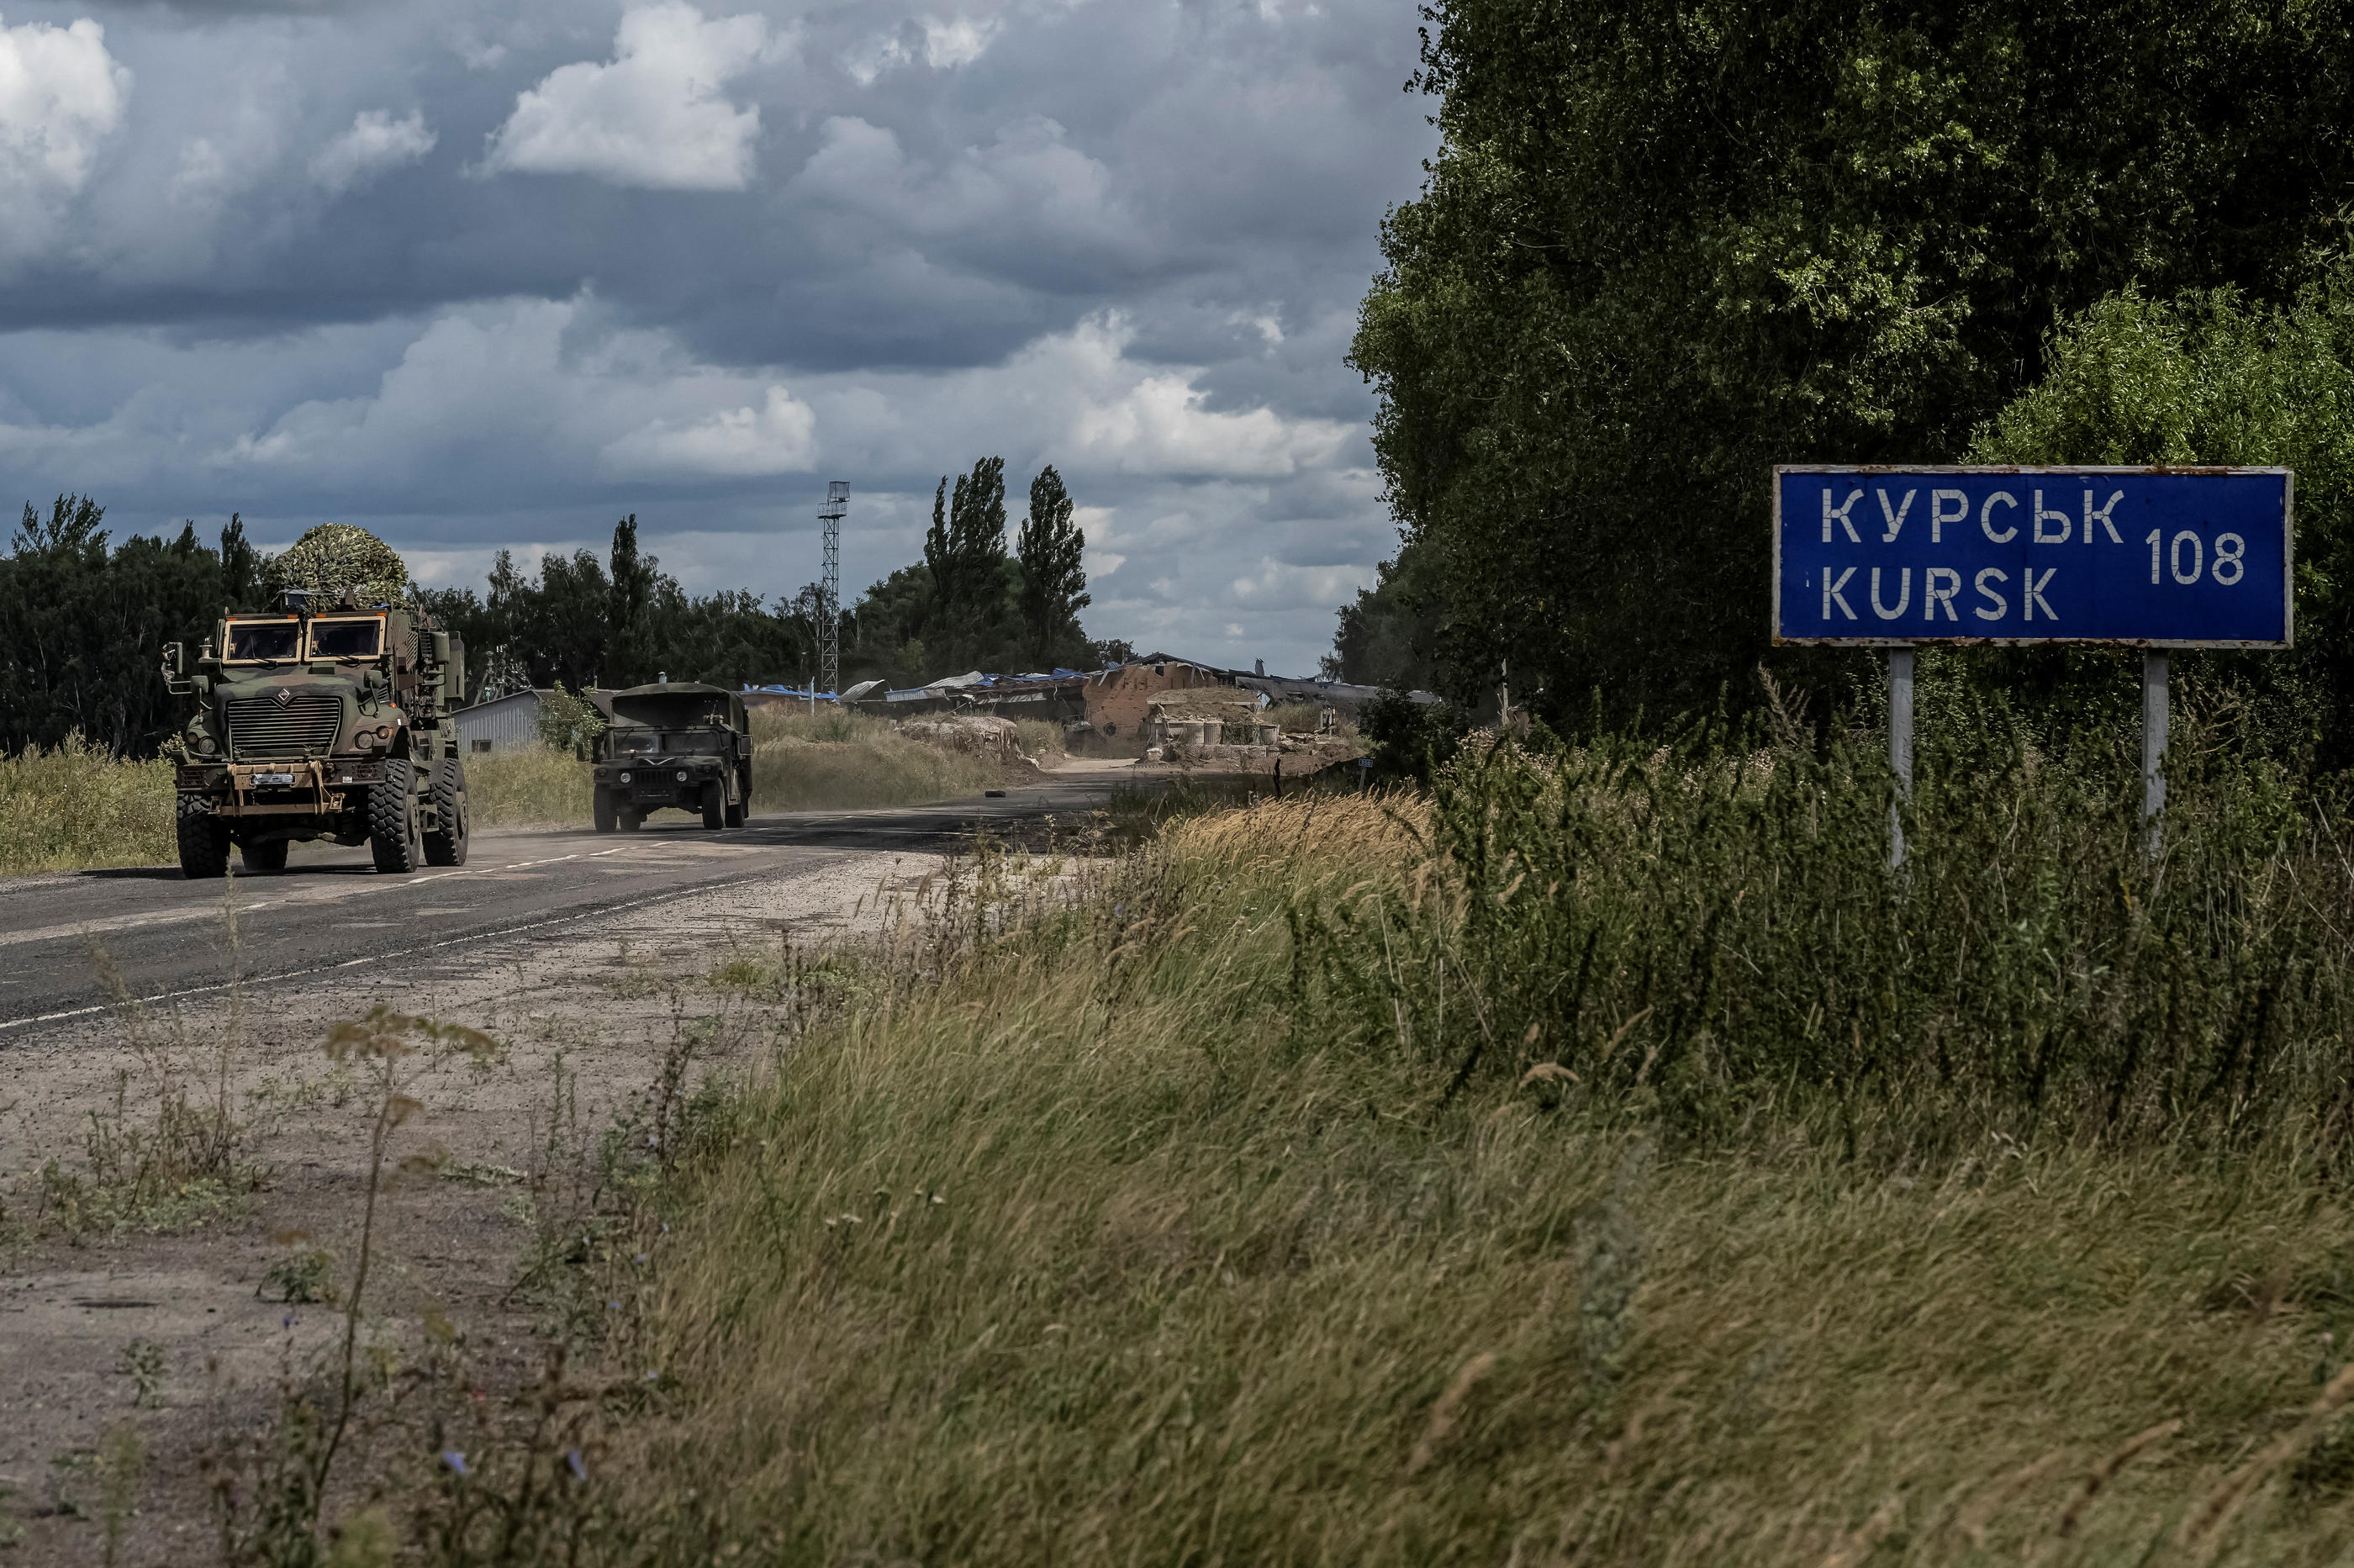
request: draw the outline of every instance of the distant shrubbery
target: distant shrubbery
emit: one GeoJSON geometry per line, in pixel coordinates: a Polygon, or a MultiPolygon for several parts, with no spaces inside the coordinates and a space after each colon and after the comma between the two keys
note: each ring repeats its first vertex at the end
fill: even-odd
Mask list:
{"type": "Polygon", "coordinates": [[[30,747],[13,756],[0,753],[0,875],[18,875],[35,872],[172,862],[175,854],[172,764],[162,760],[122,761],[76,733],[53,748],[30,747]]]}

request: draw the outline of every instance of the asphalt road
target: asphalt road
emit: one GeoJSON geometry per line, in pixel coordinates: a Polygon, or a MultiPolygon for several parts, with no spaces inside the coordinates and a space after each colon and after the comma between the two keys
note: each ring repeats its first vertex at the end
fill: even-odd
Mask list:
{"type": "MultiPolygon", "coordinates": [[[[525,936],[717,887],[798,872],[858,852],[938,853],[969,843],[977,830],[1023,839],[1041,832],[1043,817],[1077,820],[1108,798],[1123,774],[1102,768],[1057,774],[1004,794],[932,805],[757,817],[741,829],[709,832],[684,815],[663,814],[636,833],[602,835],[585,829],[478,834],[465,866],[393,875],[375,873],[365,847],[302,850],[285,874],[234,879],[241,980],[248,987],[393,962],[460,959],[466,945],[525,936]]],[[[0,880],[0,1046],[106,1006],[95,949],[114,966],[130,995],[150,1001],[220,991],[228,969],[222,884],[189,881],[175,866],[128,868],[0,880]]]]}

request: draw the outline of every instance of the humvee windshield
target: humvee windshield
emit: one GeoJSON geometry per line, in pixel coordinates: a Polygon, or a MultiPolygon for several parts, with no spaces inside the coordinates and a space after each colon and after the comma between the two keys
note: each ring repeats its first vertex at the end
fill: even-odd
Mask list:
{"type": "Polygon", "coordinates": [[[311,657],[372,660],[380,653],[383,621],[379,617],[350,620],[313,620],[311,630],[311,657]]]}
{"type": "Polygon", "coordinates": [[[300,622],[291,619],[282,620],[228,622],[225,662],[270,662],[296,660],[300,655],[302,630],[300,622]]]}
{"type": "Polygon", "coordinates": [[[607,737],[610,755],[618,756],[721,754],[726,749],[727,735],[724,732],[696,731],[659,732],[648,729],[628,728],[610,731],[607,737]]]}

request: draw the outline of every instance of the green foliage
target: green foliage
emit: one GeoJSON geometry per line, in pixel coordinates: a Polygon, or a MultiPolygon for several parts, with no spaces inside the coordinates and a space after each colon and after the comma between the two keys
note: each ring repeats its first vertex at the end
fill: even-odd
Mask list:
{"type": "Polygon", "coordinates": [[[932,527],[927,534],[925,559],[934,587],[936,612],[952,627],[960,617],[987,616],[998,588],[1005,555],[1005,510],[1002,458],[978,459],[970,473],[957,476],[951,496],[946,476],[936,497],[932,527]]]}
{"type": "Polygon", "coordinates": [[[255,554],[235,515],[221,534],[217,550],[198,543],[192,522],[170,541],[134,535],[110,550],[101,507],[88,496],[59,495],[45,518],[27,504],[7,556],[0,558],[0,755],[31,747],[55,747],[77,733],[113,754],[151,755],[175,728],[183,709],[166,692],[158,670],[160,647],[168,641],[184,642],[193,658],[223,607],[249,607],[258,596],[255,554]]]}
{"type": "Polygon", "coordinates": [[[1030,658],[1039,668],[1050,668],[1064,651],[1084,644],[1077,614],[1092,601],[1085,590],[1084,535],[1073,520],[1075,505],[1055,467],[1048,465],[1031,484],[1029,507],[1019,533],[1016,553],[1021,571],[1021,616],[1030,658]]]}
{"type": "MultiPolygon", "coordinates": [[[[2177,653],[2183,689],[2248,694],[2239,722],[2243,743],[2274,756],[2293,757],[2319,743],[2325,763],[2343,767],[2354,759],[2354,600],[2347,591],[2354,577],[2354,270],[2341,260],[2282,306],[2269,306],[2235,290],[2197,291],[2158,301],[2132,287],[2100,301],[2052,334],[2046,376],[1980,428],[1969,459],[1993,463],[2226,464],[2291,467],[2295,473],[2297,649],[2291,654],[2177,653]]],[[[1983,652],[1959,662],[1980,685],[2027,694],[2048,732],[2090,723],[2120,729],[2138,721],[2129,666],[2138,655],[2098,650],[2035,649],[1983,652]]]]}
{"type": "Polygon", "coordinates": [[[2329,1127],[2346,1110],[2342,1041],[2354,1026],[2354,966],[2334,934],[2354,912],[2354,870],[2341,855],[2337,803],[2294,796],[2276,769],[2214,753],[2194,715],[2175,755],[2160,855],[2146,855],[2136,758],[2120,751],[2061,762],[2038,753],[2020,730],[1952,692],[1926,705],[1901,876],[1886,865],[1890,779],[1873,746],[1758,749],[1708,724],[1671,747],[1614,738],[1530,755],[1510,746],[1466,755],[1437,777],[1429,822],[1439,881],[1307,906],[1296,916],[1303,978],[1295,1026],[1320,1048],[1407,1054],[1465,1083],[1555,1071],[1581,1102],[1640,1105],[1664,1127],[1704,1141],[1764,1113],[1797,1117],[1852,1145],[1862,1128],[1914,1152],[2059,1129],[2118,1142],[2238,1138],[2263,1129],[2329,1127]]]}
{"type": "MultiPolygon", "coordinates": [[[[1421,194],[1384,224],[1386,270],[1364,302],[1352,357],[1380,395],[1375,447],[1398,518],[1439,586],[1442,688],[1464,700],[1491,689],[1502,662],[1541,713],[1576,712],[1598,686],[1614,714],[1702,711],[1767,654],[1767,471],[1774,461],[1954,461],[1978,426],[2041,373],[2045,334],[2068,313],[2137,280],[2156,295],[2230,283],[2272,300],[2290,293],[2308,255],[2337,244],[2354,148],[2338,131],[2354,112],[2344,3],[2264,9],[2211,0],[2052,6],[2022,0],[1939,9],[1709,1],[1442,0],[1432,5],[1419,86],[1438,97],[1442,142],[1421,194]]],[[[1821,684],[1832,656],[1792,653],[1788,663],[1821,684]]]]}
{"type": "Polygon", "coordinates": [[[0,875],[114,865],[170,864],[175,855],[174,774],[169,761],[123,759],[77,734],[50,748],[29,747],[13,756],[0,755],[0,875]]]}
{"type": "Polygon", "coordinates": [[[117,1372],[132,1380],[133,1390],[133,1404],[136,1407],[161,1406],[161,1390],[167,1369],[167,1356],[163,1345],[143,1338],[134,1338],[127,1342],[117,1361],[117,1372]]]}
{"type": "Polygon", "coordinates": [[[1427,546],[1409,542],[1394,560],[1378,564],[1376,586],[1358,590],[1356,600],[1340,609],[1333,653],[1322,661],[1324,675],[1337,681],[1403,690],[1427,689],[1435,679],[1435,660],[1441,628],[1439,589],[1431,571],[1432,552],[1427,546]]]}
{"type": "Polygon", "coordinates": [[[691,596],[639,546],[633,514],[615,525],[610,570],[590,550],[542,556],[535,577],[525,575],[504,549],[495,556],[485,599],[468,590],[437,590],[422,596],[444,623],[483,656],[471,690],[502,691],[564,683],[576,691],[648,683],[660,675],[726,685],[765,683],[797,674],[810,661],[813,640],[789,601],[771,603],[749,590],[724,590],[702,597],[691,596]]]}
{"type": "Polygon", "coordinates": [[[1451,704],[1416,702],[1394,689],[1384,691],[1363,707],[1357,721],[1373,767],[1371,771],[1379,782],[1389,783],[1404,779],[1426,780],[1455,758],[1469,725],[1466,715],[1451,704]]]}
{"type": "Polygon", "coordinates": [[[541,741],[552,749],[585,757],[591,743],[608,727],[602,714],[589,702],[567,691],[560,680],[540,701],[536,724],[541,741]]]}

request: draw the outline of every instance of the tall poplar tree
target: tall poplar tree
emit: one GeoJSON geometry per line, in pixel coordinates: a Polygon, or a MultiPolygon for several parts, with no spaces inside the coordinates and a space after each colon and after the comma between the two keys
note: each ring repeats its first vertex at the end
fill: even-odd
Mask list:
{"type": "Polygon", "coordinates": [[[1056,470],[1049,464],[1034,478],[1030,488],[1029,508],[1019,532],[1016,553],[1022,570],[1022,620],[1029,654],[1043,666],[1051,662],[1064,644],[1080,640],[1077,613],[1090,603],[1083,563],[1084,535],[1074,521],[1075,504],[1056,470]]]}

